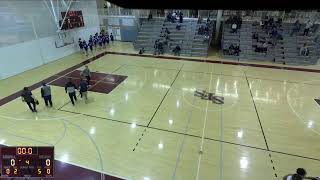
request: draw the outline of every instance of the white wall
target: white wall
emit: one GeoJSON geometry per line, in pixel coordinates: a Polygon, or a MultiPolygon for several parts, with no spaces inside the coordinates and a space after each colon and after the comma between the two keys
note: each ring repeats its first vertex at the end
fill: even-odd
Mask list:
{"type": "Polygon", "coordinates": [[[84,39],[88,39],[90,35],[99,31],[99,19],[95,0],[79,0],[72,6],[70,10],[82,10],[86,27],[70,30],[72,36],[75,40],[75,44],[73,44],[59,48],[55,48],[55,40],[57,37],[55,23],[48,10],[41,0],[0,0],[0,40],[0,62],[0,80],[53,61],[76,52],[78,51],[77,39],[80,37],[84,39]]]}

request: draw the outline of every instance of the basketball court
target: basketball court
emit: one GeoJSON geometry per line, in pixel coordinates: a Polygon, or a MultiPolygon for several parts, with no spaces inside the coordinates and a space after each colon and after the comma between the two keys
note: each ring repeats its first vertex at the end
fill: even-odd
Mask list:
{"type": "MultiPolygon", "coordinates": [[[[228,36],[223,35],[229,17],[236,15],[250,26],[241,32],[249,37],[246,41],[240,38],[240,33],[230,35],[230,43],[236,43],[247,42],[249,49],[253,51],[252,22],[267,16],[283,18],[292,12],[279,11],[273,12],[256,11],[239,13],[226,10],[179,10],[179,25],[178,11],[171,9],[131,9],[119,6],[103,0],[51,0],[33,1],[5,0],[0,2],[1,11],[0,60],[0,179],[19,179],[16,170],[29,170],[23,174],[27,179],[41,176],[45,179],[70,180],[234,180],[278,180],[300,168],[305,168],[311,177],[320,176],[320,67],[317,63],[292,66],[285,63],[283,46],[281,61],[267,61],[255,59],[242,59],[239,54],[229,54],[234,60],[221,59],[224,49],[222,43],[228,36]],[[80,75],[85,66],[89,67],[91,75],[87,104],[77,91],[77,102],[73,106],[64,87],[70,78],[79,88],[80,75]],[[2,149],[19,147],[50,148],[51,157],[38,153],[28,155],[37,155],[38,160],[31,166],[15,163],[19,154],[13,156],[3,153],[2,149]],[[32,113],[20,96],[23,87],[29,87],[33,94],[40,103],[37,107],[38,113],[32,113]],[[41,96],[41,86],[43,82],[51,86],[53,108],[46,107],[41,96]],[[158,43],[164,38],[167,52],[161,55],[151,55],[162,52],[158,43]],[[169,28],[171,32],[169,43],[169,28]]],[[[300,45],[296,37],[292,53],[298,54],[300,45]]],[[[300,18],[298,12],[291,20],[300,18]]],[[[305,54],[310,53],[304,44],[305,54]]],[[[317,12],[310,12],[318,19],[317,12]]]]}
{"type": "MultiPolygon", "coordinates": [[[[287,174],[295,171],[298,166],[308,169],[308,174],[316,176],[319,171],[320,133],[319,104],[314,100],[319,98],[320,83],[317,72],[308,72],[217,63],[191,61],[189,60],[130,55],[119,55],[115,53],[106,53],[76,64],[70,68],[61,66],[58,62],[51,63],[49,67],[41,67],[11,78],[22,83],[27,76],[29,82],[35,83],[33,92],[40,102],[37,113],[32,113],[16,94],[0,107],[0,143],[9,146],[55,146],[55,159],[62,162],[127,179],[152,180],[177,179],[181,180],[190,179],[259,179],[263,180],[278,179],[287,174]],[[80,97],[73,107],[63,87],[66,78],[72,78],[76,84],[85,63],[93,73],[90,91],[88,92],[89,101],[87,105],[80,97]],[[54,108],[45,107],[40,95],[39,82],[45,79],[52,87],[54,108]],[[217,96],[223,97],[223,103],[215,103],[195,95],[195,90],[203,90],[217,96]],[[44,70],[46,78],[38,80],[37,73],[44,70]]],[[[10,78],[0,82],[3,90],[2,97],[6,97],[12,94],[9,86],[3,86],[10,78]]],[[[70,61],[67,56],[62,61],[70,61]]]]}

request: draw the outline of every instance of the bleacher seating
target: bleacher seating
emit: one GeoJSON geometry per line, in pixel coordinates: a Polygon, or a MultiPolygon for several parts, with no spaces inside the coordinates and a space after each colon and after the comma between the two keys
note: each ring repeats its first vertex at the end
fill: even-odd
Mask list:
{"type": "MultiPolygon", "coordinates": [[[[172,50],[178,45],[181,47],[180,56],[207,56],[208,52],[209,44],[212,38],[210,35],[209,42],[204,42],[204,35],[198,35],[198,29],[200,25],[205,25],[205,22],[201,23],[202,24],[197,24],[197,19],[184,19],[183,23],[181,23],[181,29],[179,30],[175,29],[178,22],[174,23],[166,21],[164,18],[156,18],[158,19],[153,19],[148,22],[145,18],[143,21],[136,40],[134,44],[135,49],[138,50],[144,47],[146,53],[154,54],[154,48],[155,40],[159,39],[164,41],[164,37],[161,37],[161,34],[164,33],[167,27],[169,31],[170,42],[169,40],[168,46],[164,46],[164,53],[173,54],[172,50]]],[[[211,35],[214,29],[214,23],[211,23],[209,27],[209,34],[211,35]]]]}
{"type": "Polygon", "coordinates": [[[260,26],[257,22],[249,21],[243,21],[242,24],[241,29],[239,29],[237,33],[231,33],[231,24],[223,24],[222,49],[228,49],[231,44],[236,44],[240,45],[240,52],[239,56],[224,55],[224,58],[237,60],[239,61],[243,60],[248,61],[266,61],[278,63],[282,64],[299,65],[307,65],[316,64],[319,58],[320,46],[314,42],[314,32],[318,29],[318,25],[315,25],[311,31],[309,36],[303,36],[303,31],[305,26],[303,23],[301,26],[300,32],[291,36],[290,35],[293,27],[293,23],[282,23],[282,27],[278,27],[278,31],[282,35],[283,39],[277,41],[275,47],[269,44],[268,47],[267,53],[261,53],[255,52],[253,46],[257,44],[256,40],[251,37],[255,31],[259,37],[270,37],[260,26]],[[301,47],[306,43],[310,52],[308,56],[301,56],[299,53],[301,47]]]}

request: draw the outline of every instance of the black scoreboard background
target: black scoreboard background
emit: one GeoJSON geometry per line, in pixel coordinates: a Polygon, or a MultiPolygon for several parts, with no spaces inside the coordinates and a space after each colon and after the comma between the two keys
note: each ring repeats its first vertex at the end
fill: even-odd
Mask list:
{"type": "Polygon", "coordinates": [[[1,173],[0,179],[8,178],[13,177],[22,177],[26,178],[31,177],[54,178],[54,147],[27,147],[23,146],[21,147],[0,147],[0,165],[1,173]]]}
{"type": "Polygon", "coordinates": [[[67,13],[65,12],[61,12],[62,18],[62,20],[59,21],[60,27],[62,23],[63,18],[66,16],[66,17],[61,29],[64,30],[66,30],[80,27],[84,27],[84,22],[83,18],[82,11],[68,11],[67,13]]]}

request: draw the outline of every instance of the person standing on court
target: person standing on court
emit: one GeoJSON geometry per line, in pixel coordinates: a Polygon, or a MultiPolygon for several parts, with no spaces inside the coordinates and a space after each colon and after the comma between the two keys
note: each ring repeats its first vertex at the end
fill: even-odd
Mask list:
{"type": "Polygon", "coordinates": [[[93,45],[93,40],[92,39],[90,40],[89,41],[88,45],[91,53],[93,54],[93,49],[94,43],[93,45]]]}
{"type": "Polygon", "coordinates": [[[27,104],[29,108],[32,112],[37,112],[36,108],[36,104],[37,100],[34,97],[32,93],[29,89],[28,87],[24,87],[22,91],[21,98],[22,96],[22,101],[27,103],[27,104]],[[31,105],[32,103],[32,107],[31,105]]]}
{"type": "Polygon", "coordinates": [[[42,84],[41,91],[41,95],[44,100],[46,106],[48,107],[50,103],[50,107],[52,107],[52,102],[51,91],[51,87],[45,84],[47,83],[43,82],[42,84]]]}
{"type": "Polygon", "coordinates": [[[107,31],[106,36],[106,41],[109,46],[110,39],[109,41],[109,35],[107,31]]]}
{"type": "Polygon", "coordinates": [[[110,39],[113,44],[114,38],[114,37],[112,33],[110,35],[110,39]]]}
{"type": "Polygon", "coordinates": [[[91,75],[91,73],[88,67],[88,65],[86,65],[84,70],[82,71],[80,75],[83,77],[85,77],[87,81],[87,84],[90,85],[91,75]]]}
{"type": "Polygon", "coordinates": [[[81,39],[81,38],[79,38],[78,42],[81,53],[85,52],[84,51],[83,49],[83,45],[81,39]]]}
{"type": "Polygon", "coordinates": [[[70,99],[73,105],[75,105],[75,102],[73,101],[77,101],[76,93],[76,89],[77,89],[76,85],[73,83],[71,78],[69,78],[67,84],[66,82],[65,89],[66,93],[68,93],[70,99]]]}
{"type": "Polygon", "coordinates": [[[88,56],[88,46],[85,40],[84,40],[82,44],[85,51],[85,55],[88,56]]]}
{"type": "Polygon", "coordinates": [[[79,89],[80,91],[81,97],[84,98],[86,105],[88,101],[87,93],[88,89],[88,85],[86,81],[81,78],[80,83],[79,89]]]}

